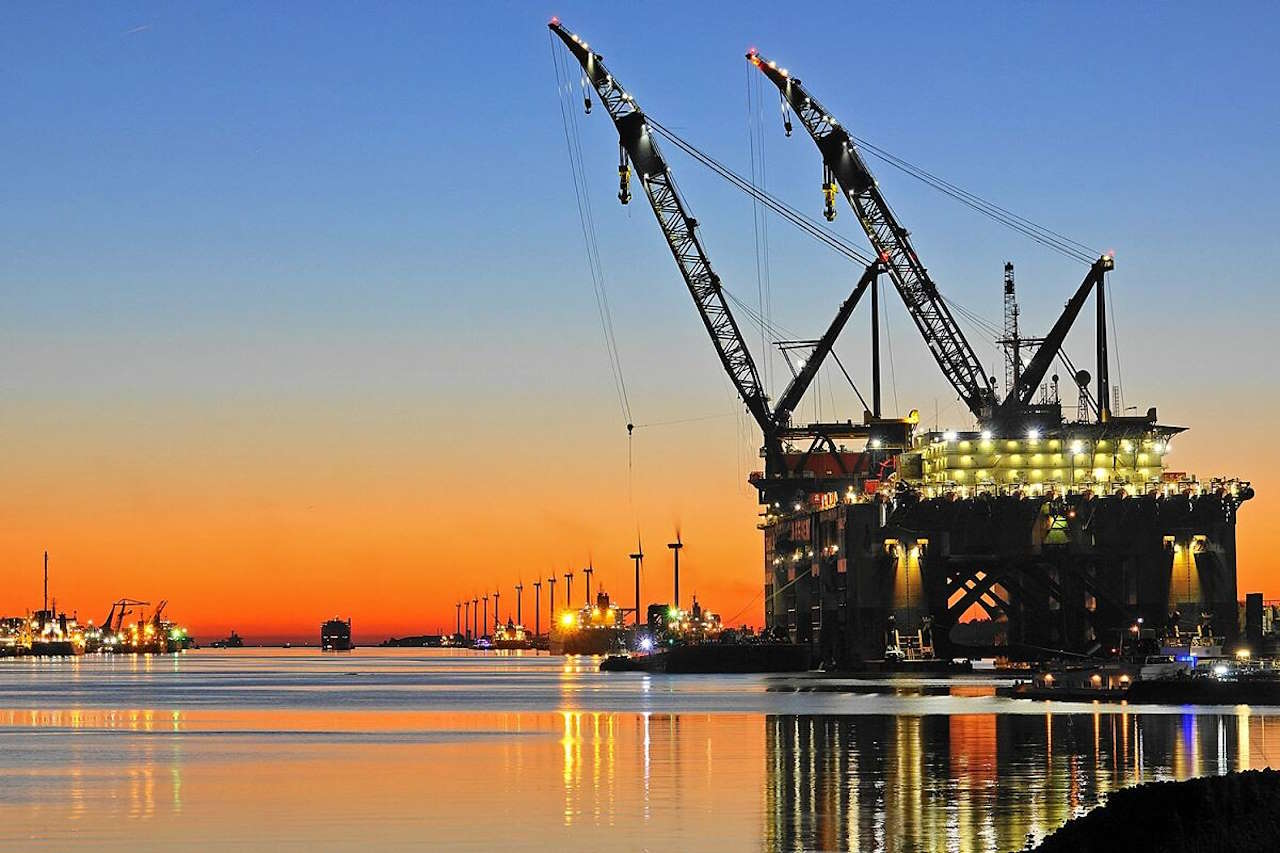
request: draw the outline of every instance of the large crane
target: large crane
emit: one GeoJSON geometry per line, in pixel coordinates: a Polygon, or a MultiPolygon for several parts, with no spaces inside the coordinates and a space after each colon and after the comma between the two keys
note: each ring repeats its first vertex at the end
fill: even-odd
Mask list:
{"type": "Polygon", "coordinates": [[[613,121],[620,142],[619,199],[624,205],[631,199],[630,182],[634,173],[639,179],[719,357],[736,390],[762,432],[767,479],[788,477],[790,473],[784,453],[784,431],[791,438],[790,418],[864,292],[883,268],[880,262],[869,265],[804,364],[772,408],[755,363],[729,307],[719,276],[715,273],[696,230],[697,224],[676,186],[669,167],[639,105],[606,68],[599,53],[594,53],[586,42],[553,18],[548,25],[577,61],[613,121]]]}
{"type": "MultiPolygon", "coordinates": [[[[885,200],[847,130],[786,69],[752,51],[746,57],[780,90],[785,108],[795,113],[815,142],[823,158],[825,213],[828,219],[835,218],[834,197],[837,188],[853,208],[864,231],[879,256],[936,362],[968,408],[981,422],[992,419],[998,402],[993,385],[911,244],[908,231],[904,229],[885,200]]],[[[786,126],[790,133],[789,117],[786,126]]]]}

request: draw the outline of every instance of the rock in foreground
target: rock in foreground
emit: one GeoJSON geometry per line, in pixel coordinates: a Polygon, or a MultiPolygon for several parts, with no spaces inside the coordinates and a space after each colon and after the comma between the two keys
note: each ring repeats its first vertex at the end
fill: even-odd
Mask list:
{"type": "Polygon", "coordinates": [[[1280,770],[1263,769],[1175,782],[1150,783],[1111,793],[1105,805],[1068,822],[1034,849],[1040,853],[1100,853],[1104,851],[1161,851],[1165,853],[1243,853],[1280,850],[1280,770]]]}

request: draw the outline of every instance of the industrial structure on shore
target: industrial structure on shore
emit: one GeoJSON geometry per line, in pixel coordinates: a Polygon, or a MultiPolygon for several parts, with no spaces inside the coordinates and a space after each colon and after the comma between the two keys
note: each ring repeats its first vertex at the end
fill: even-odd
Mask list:
{"type": "Polygon", "coordinates": [[[763,469],[750,475],[763,509],[765,621],[771,635],[811,646],[828,665],[847,666],[871,659],[953,654],[950,629],[976,613],[1003,625],[1002,650],[1009,655],[1092,654],[1115,648],[1135,624],[1163,625],[1176,613],[1233,643],[1238,635],[1235,528],[1239,506],[1254,495],[1247,480],[1204,480],[1166,465],[1171,441],[1184,428],[1160,423],[1155,407],[1135,415],[1118,405],[1109,373],[1107,279],[1115,260],[998,207],[906,163],[922,180],[1088,267],[1084,277],[1045,336],[1032,338],[1021,333],[1012,263],[1003,267],[1005,388],[988,375],[870,172],[855,138],[793,74],[752,50],[746,58],[777,89],[787,136],[797,120],[814,143],[823,171],[824,216],[834,220],[839,198],[851,207],[872,248],[868,255],[704,154],[646,114],[585,41],[553,19],[549,26],[581,68],[557,70],[564,91],[580,84],[587,113],[599,98],[620,140],[618,199],[625,205],[638,179],[719,358],[746,408],[761,430],[763,469]],[[656,140],[661,136],[786,220],[861,266],[861,277],[820,339],[777,342],[793,369],[791,381],[776,399],[770,397],[684,200],[656,140]],[[968,424],[924,430],[916,413],[890,417],[881,411],[878,303],[882,279],[891,283],[941,371],[969,412],[968,424]],[[871,397],[860,420],[795,423],[792,417],[863,296],[871,302],[871,397]],[[1096,309],[1094,373],[1076,367],[1062,346],[1090,298],[1096,309]],[[1064,369],[1078,396],[1073,412],[1064,413],[1055,363],[1064,369]]]}
{"type": "Polygon", "coordinates": [[[187,650],[195,643],[185,627],[163,617],[167,601],[161,601],[147,617],[142,609],[150,603],[125,597],[112,603],[107,616],[99,626],[91,620],[81,625],[76,613],[58,612],[56,600],[50,600],[48,555],[46,551],[43,568],[43,606],[39,611],[23,616],[0,617],[0,657],[39,656],[61,657],[97,653],[126,654],[157,654],[187,650]],[[135,614],[138,618],[126,621],[126,617],[135,614]]]}

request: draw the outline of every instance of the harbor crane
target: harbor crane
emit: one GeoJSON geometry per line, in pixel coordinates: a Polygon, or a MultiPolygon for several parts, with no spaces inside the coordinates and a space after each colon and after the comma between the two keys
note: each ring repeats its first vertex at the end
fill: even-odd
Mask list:
{"type": "MultiPolygon", "coordinates": [[[[1097,258],[1049,333],[1043,339],[1026,341],[1039,344],[1026,368],[1016,368],[1016,379],[1002,401],[996,395],[993,379],[987,376],[910,241],[909,235],[889,206],[849,131],[815,98],[797,77],[753,49],[745,56],[781,93],[785,133],[791,134],[790,114],[797,116],[819,150],[824,164],[823,196],[827,219],[834,218],[833,197],[837,189],[850,205],[871,244],[884,263],[910,315],[941,371],[979,422],[1006,431],[1059,427],[1061,420],[1060,404],[1036,406],[1031,401],[1055,358],[1059,358],[1066,337],[1091,291],[1097,290],[1097,411],[1100,424],[1111,420],[1107,344],[1105,274],[1114,268],[1114,259],[1107,254],[1097,258]]],[[[1153,411],[1146,420],[1155,421],[1153,411]]]]}
{"type": "Polygon", "coordinates": [[[781,90],[785,104],[797,116],[818,147],[824,160],[824,202],[827,218],[834,219],[834,196],[837,188],[854,209],[861,224],[939,367],[973,414],[980,419],[991,419],[997,404],[996,393],[977,356],[957,324],[909,240],[909,232],[899,223],[845,129],[785,70],[751,50],[747,58],[781,90]]]}
{"type": "Polygon", "coordinates": [[[150,602],[125,597],[113,603],[108,616],[103,625],[103,629],[109,633],[118,633],[123,629],[125,616],[129,614],[136,607],[149,606],[150,602]]]}
{"type": "Polygon", "coordinates": [[[814,424],[793,428],[791,416],[816,376],[862,296],[885,267],[884,256],[869,263],[827,329],[775,403],[771,404],[754,360],[730,308],[720,278],[713,268],[697,231],[698,223],[676,186],[670,168],[657,143],[645,113],[584,40],[553,18],[548,25],[581,66],[585,79],[600,98],[618,133],[620,150],[618,199],[625,205],[631,200],[631,176],[638,178],[723,367],[743,403],[763,433],[764,480],[757,483],[763,503],[779,499],[790,501],[797,492],[823,491],[826,487],[804,468],[810,457],[819,447],[828,447],[839,465],[843,465],[832,439],[857,434],[868,435],[875,426],[844,424],[814,424]],[[788,452],[790,440],[808,439],[812,442],[805,453],[788,452]]]}

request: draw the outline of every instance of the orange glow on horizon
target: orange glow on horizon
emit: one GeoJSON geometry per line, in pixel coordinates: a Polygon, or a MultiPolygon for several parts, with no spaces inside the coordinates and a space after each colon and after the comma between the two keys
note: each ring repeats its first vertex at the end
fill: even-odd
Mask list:
{"type": "MultiPolygon", "coordinates": [[[[732,419],[635,434],[629,482],[625,433],[614,424],[588,418],[565,421],[550,403],[523,437],[500,436],[489,417],[449,424],[450,434],[424,442],[412,419],[359,423],[327,411],[295,411],[264,424],[256,411],[224,410],[217,421],[198,415],[155,415],[143,441],[128,409],[115,414],[69,407],[32,422],[29,435],[13,437],[6,492],[0,501],[7,528],[0,547],[6,580],[0,613],[19,615],[40,605],[40,553],[50,551],[50,587],[59,607],[100,623],[111,602],[123,596],[170,603],[166,616],[187,625],[202,644],[235,631],[247,639],[317,640],[320,622],[336,615],[352,618],[357,643],[454,629],[456,602],[500,590],[502,619],[515,615],[515,584],[524,581],[523,621],[533,624],[534,580],[542,580],[541,619],[544,631],[549,617],[547,576],[556,575],[556,607],[564,606],[564,571],[575,571],[574,603],[586,600],[582,568],[594,562],[593,590],[606,589],[623,608],[633,606],[632,553],[638,527],[645,551],[642,604],[670,603],[672,575],[668,543],[679,525],[686,547],[681,556],[681,587],[686,607],[695,595],[730,625],[762,623],[762,543],[754,494],[745,481],[756,459],[753,436],[732,419]]],[[[1276,504],[1267,484],[1280,480],[1275,460],[1248,456],[1249,436],[1236,448],[1219,442],[1227,423],[1207,417],[1180,441],[1172,464],[1180,470],[1237,472],[1252,478],[1259,496],[1242,507],[1238,532],[1239,594],[1259,590],[1269,599],[1280,598],[1273,536],[1266,521],[1276,504]]]]}

